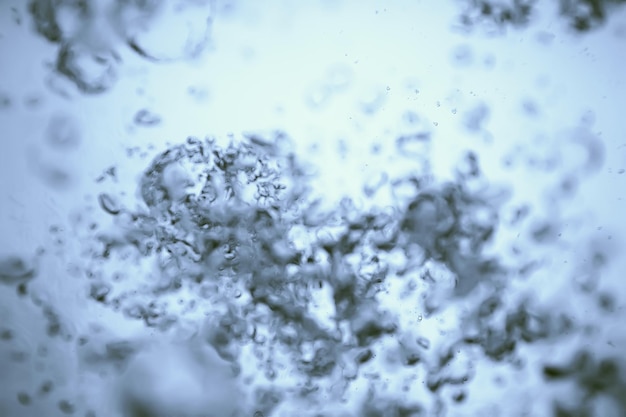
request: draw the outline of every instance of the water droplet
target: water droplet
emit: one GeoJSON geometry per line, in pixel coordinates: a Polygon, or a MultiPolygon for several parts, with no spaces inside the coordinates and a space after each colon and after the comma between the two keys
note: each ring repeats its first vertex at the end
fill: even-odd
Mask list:
{"type": "Polygon", "coordinates": [[[23,283],[23,282],[31,279],[35,276],[36,272],[33,262],[27,260],[21,257],[15,256],[6,256],[0,259],[0,282],[7,284],[23,283]]]}
{"type": "Polygon", "coordinates": [[[111,88],[117,80],[117,72],[120,60],[116,53],[111,50],[103,50],[99,51],[86,45],[75,43],[66,43],[59,51],[56,66],[58,72],[64,75],[74,83],[82,92],[92,94],[104,92],[111,88]]]}
{"type": "Polygon", "coordinates": [[[157,114],[150,111],[146,109],[142,109],[137,112],[134,117],[134,123],[138,125],[146,127],[155,126],[161,123],[161,117],[157,114]]]}
{"type": "Polygon", "coordinates": [[[58,114],[53,116],[48,123],[47,134],[47,143],[52,146],[61,150],[67,150],[77,147],[80,142],[81,136],[80,130],[75,120],[71,116],[58,114]]]}

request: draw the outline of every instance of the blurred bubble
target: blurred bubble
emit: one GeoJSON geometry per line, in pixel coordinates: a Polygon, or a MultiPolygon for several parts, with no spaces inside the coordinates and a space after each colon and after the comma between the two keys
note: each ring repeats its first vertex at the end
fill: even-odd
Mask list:
{"type": "Polygon", "coordinates": [[[306,94],[306,100],[310,107],[314,109],[319,109],[325,106],[329,101],[332,94],[332,89],[327,85],[323,83],[319,82],[309,88],[306,94]]]}
{"type": "Polygon", "coordinates": [[[326,82],[328,86],[332,88],[336,92],[344,90],[349,87],[352,81],[354,75],[350,67],[344,66],[335,66],[329,70],[326,77],[326,82]]]}
{"type": "Polygon", "coordinates": [[[134,123],[138,125],[146,127],[155,126],[161,123],[161,117],[157,114],[150,111],[146,109],[142,109],[137,112],[134,117],[134,123]]]}
{"type": "Polygon", "coordinates": [[[396,145],[399,152],[404,155],[425,156],[428,152],[430,146],[431,136],[431,132],[420,132],[401,136],[396,139],[396,145]]]}
{"type": "Polygon", "coordinates": [[[56,17],[58,2],[53,0],[34,0],[29,3],[29,9],[34,21],[36,31],[47,39],[52,42],[59,42],[62,38],[62,32],[57,22],[56,17]]]}
{"type": "Polygon", "coordinates": [[[81,140],[81,132],[77,122],[75,119],[68,115],[60,114],[56,114],[49,119],[47,130],[47,143],[51,146],[60,150],[67,150],[75,148],[78,146],[81,140]]]}
{"type": "Polygon", "coordinates": [[[11,96],[8,93],[4,92],[0,92],[0,110],[3,110],[8,108],[11,106],[12,102],[11,96]]]}
{"type": "Polygon", "coordinates": [[[0,282],[10,285],[27,281],[33,278],[37,272],[33,261],[30,261],[22,257],[14,255],[10,255],[1,257],[0,258],[0,282]]]}
{"type": "Polygon", "coordinates": [[[372,88],[360,97],[359,102],[359,106],[364,114],[372,115],[378,112],[382,107],[385,101],[386,95],[383,89],[376,88],[372,88]]]}
{"type": "Polygon", "coordinates": [[[58,402],[58,406],[59,410],[65,414],[69,415],[74,414],[75,410],[75,405],[71,402],[67,400],[63,399],[58,402]]]}
{"type": "Polygon", "coordinates": [[[480,131],[483,127],[484,122],[488,119],[489,114],[489,110],[486,104],[483,103],[476,106],[465,114],[465,127],[472,132],[476,132],[480,131]]]}
{"type": "Polygon", "coordinates": [[[69,78],[82,92],[92,94],[104,92],[111,88],[117,80],[117,73],[120,60],[116,53],[112,50],[99,50],[92,48],[88,45],[74,42],[68,42],[61,47],[58,54],[56,66],[58,72],[69,78]]]}
{"type": "Polygon", "coordinates": [[[195,58],[205,50],[210,40],[210,32],[212,20],[212,2],[207,0],[182,0],[166,1],[154,0],[146,1],[134,0],[132,1],[119,1],[117,13],[122,32],[130,47],[143,57],[157,61],[164,61],[195,58]]]}
{"type": "Polygon", "coordinates": [[[474,60],[473,52],[470,46],[466,44],[461,44],[463,45],[458,45],[454,47],[451,55],[453,64],[460,67],[466,67],[471,66],[474,60]]]}
{"type": "Polygon", "coordinates": [[[535,36],[537,41],[542,44],[547,46],[552,44],[555,38],[556,37],[554,33],[547,31],[538,31],[535,36]]]}
{"type": "Polygon", "coordinates": [[[118,397],[125,415],[132,417],[155,416],[192,416],[203,415],[207,410],[211,410],[211,414],[222,416],[231,415],[237,407],[236,387],[232,374],[226,362],[222,361],[212,349],[180,343],[172,344],[162,342],[153,346],[146,346],[131,359],[123,374],[118,393],[118,397]]]}
{"type": "Polygon", "coordinates": [[[36,172],[40,178],[44,181],[44,183],[53,188],[60,190],[68,189],[73,183],[73,178],[70,172],[64,167],[47,163],[42,161],[36,167],[36,172]]]}

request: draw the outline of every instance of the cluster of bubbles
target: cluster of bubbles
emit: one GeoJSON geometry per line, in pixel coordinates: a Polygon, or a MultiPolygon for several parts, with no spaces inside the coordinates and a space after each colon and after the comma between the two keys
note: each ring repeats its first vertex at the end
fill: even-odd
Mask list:
{"type": "MultiPolygon", "coordinates": [[[[489,28],[524,27],[528,25],[532,18],[543,5],[535,0],[509,0],[503,1],[481,0],[463,0],[465,8],[460,18],[460,23],[467,29],[471,29],[475,26],[485,26],[489,28]]],[[[626,3],[624,0],[562,0],[554,3],[554,7],[558,8],[558,12],[573,30],[581,33],[590,31],[599,27],[606,23],[608,17],[615,8],[626,3]]]]}
{"type": "MultiPolygon", "coordinates": [[[[559,340],[582,329],[565,314],[524,297],[511,303],[511,283],[524,278],[524,271],[486,249],[502,225],[499,207],[507,197],[506,191],[488,184],[482,176],[476,155],[469,153],[454,182],[439,183],[426,175],[388,182],[390,187],[410,185],[390,206],[362,209],[346,197],[334,209],[324,210],[311,186],[307,168],[296,159],[288,135],[277,131],[269,136],[246,134],[221,147],[215,138],[192,138],[157,155],[141,175],[136,208],[123,205],[119,196],[105,192],[98,196],[99,207],[114,220],[108,228],[90,228],[83,243],[84,279],[92,303],[152,330],[152,336],[141,340],[110,340],[98,348],[88,338],[78,338],[83,367],[108,375],[116,403],[126,416],[327,415],[404,416],[445,415],[448,410],[467,401],[469,385],[481,357],[515,367],[526,366],[520,350],[526,345],[559,340]],[[427,322],[454,322],[445,332],[428,331],[427,322]],[[149,343],[164,334],[172,343],[149,343]],[[127,274],[121,275],[110,265],[122,265],[127,274]]],[[[584,394],[576,404],[554,402],[555,415],[578,415],[579,410],[591,409],[595,397],[608,397],[624,413],[626,382],[620,374],[620,360],[607,357],[596,362],[583,350],[570,364],[543,363],[545,381],[573,380],[584,394]]],[[[37,272],[32,263],[13,257],[0,261],[0,279],[25,295],[37,272]]],[[[76,336],[50,305],[33,297],[44,313],[49,336],[71,341],[76,336]]],[[[21,392],[16,400],[26,407],[32,398],[21,392]]]]}
{"type": "Polygon", "coordinates": [[[106,91],[114,85],[118,77],[122,60],[118,45],[125,45],[140,56],[146,59],[159,62],[194,58],[204,50],[209,42],[212,17],[212,2],[208,0],[176,0],[172,1],[154,0],[32,0],[28,6],[33,19],[35,30],[49,41],[59,45],[54,69],[58,74],[70,80],[84,93],[94,94],[106,91]]]}

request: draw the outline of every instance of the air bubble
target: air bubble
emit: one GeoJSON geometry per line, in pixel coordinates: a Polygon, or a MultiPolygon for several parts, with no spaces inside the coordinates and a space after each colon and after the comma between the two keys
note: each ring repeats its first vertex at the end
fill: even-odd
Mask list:
{"type": "Polygon", "coordinates": [[[98,51],[86,45],[75,43],[66,43],[59,51],[56,65],[58,72],[69,78],[82,92],[92,94],[101,93],[110,89],[117,80],[117,73],[120,60],[116,53],[111,50],[104,50],[98,51]]]}
{"type": "Polygon", "coordinates": [[[52,116],[48,124],[47,133],[47,140],[48,144],[61,150],[67,150],[77,147],[80,142],[81,133],[76,121],[68,115],[59,115],[52,116]]]}
{"type": "Polygon", "coordinates": [[[20,404],[26,406],[30,405],[32,400],[31,399],[30,395],[24,392],[19,392],[17,395],[17,399],[20,404]]]}
{"type": "Polygon", "coordinates": [[[75,405],[71,402],[67,400],[63,399],[58,402],[58,406],[59,410],[65,414],[69,415],[74,413],[75,411],[75,405]]]}
{"type": "Polygon", "coordinates": [[[161,123],[161,117],[157,114],[150,111],[146,109],[142,109],[135,114],[134,121],[135,124],[146,127],[155,126],[161,123]]]}
{"type": "Polygon", "coordinates": [[[429,349],[430,345],[430,341],[427,338],[423,337],[418,337],[417,340],[418,345],[425,349],[429,349]]]}
{"type": "Polygon", "coordinates": [[[131,48],[140,55],[148,59],[156,61],[167,61],[196,58],[205,50],[209,43],[212,20],[212,2],[208,0],[187,0],[176,2],[126,2],[118,11],[118,17],[123,34],[131,48]]]}
{"type": "Polygon", "coordinates": [[[121,208],[118,202],[115,198],[108,194],[103,193],[98,196],[98,200],[100,205],[103,210],[112,215],[116,215],[120,213],[121,208]]]}
{"type": "Polygon", "coordinates": [[[9,285],[18,283],[22,283],[31,279],[35,276],[36,272],[35,267],[32,261],[28,261],[24,258],[12,255],[13,256],[6,256],[0,259],[0,282],[9,285]]]}

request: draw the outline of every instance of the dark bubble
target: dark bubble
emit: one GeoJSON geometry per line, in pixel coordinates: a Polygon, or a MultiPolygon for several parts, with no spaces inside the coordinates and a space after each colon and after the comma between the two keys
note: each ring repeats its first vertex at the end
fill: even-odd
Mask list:
{"type": "Polygon", "coordinates": [[[3,110],[9,108],[12,104],[12,100],[11,96],[8,93],[4,92],[0,92],[0,110],[3,110]]]}
{"type": "Polygon", "coordinates": [[[12,255],[8,256],[0,257],[0,282],[9,285],[9,284],[22,283],[31,279],[35,276],[36,272],[35,266],[33,262],[22,257],[12,255]]]}
{"type": "Polygon", "coordinates": [[[95,282],[97,283],[92,283],[90,289],[90,294],[89,292],[90,297],[96,301],[103,303],[107,301],[107,297],[111,290],[111,286],[104,282],[95,282]]]}
{"type": "Polygon", "coordinates": [[[36,31],[47,39],[52,42],[59,42],[62,38],[62,32],[60,27],[57,22],[57,2],[54,0],[34,0],[29,2],[29,10],[34,22],[36,31]]]}
{"type": "Polygon", "coordinates": [[[30,395],[24,392],[19,392],[17,395],[17,399],[20,404],[24,406],[27,406],[31,404],[32,400],[30,395]]]}
{"type": "Polygon", "coordinates": [[[13,339],[14,335],[13,331],[9,329],[2,329],[2,331],[0,331],[0,339],[4,341],[9,341],[13,339]]]}
{"type": "Polygon", "coordinates": [[[54,383],[50,380],[44,380],[41,384],[39,388],[39,394],[43,396],[44,396],[50,393],[54,388],[54,383]]]}
{"type": "Polygon", "coordinates": [[[121,208],[115,197],[114,197],[109,194],[103,193],[98,196],[98,201],[102,209],[108,213],[112,215],[116,215],[120,213],[121,208]]]}
{"type": "Polygon", "coordinates": [[[59,410],[65,414],[69,415],[74,413],[75,411],[75,405],[71,402],[67,400],[63,399],[58,402],[58,406],[59,410]]]}

